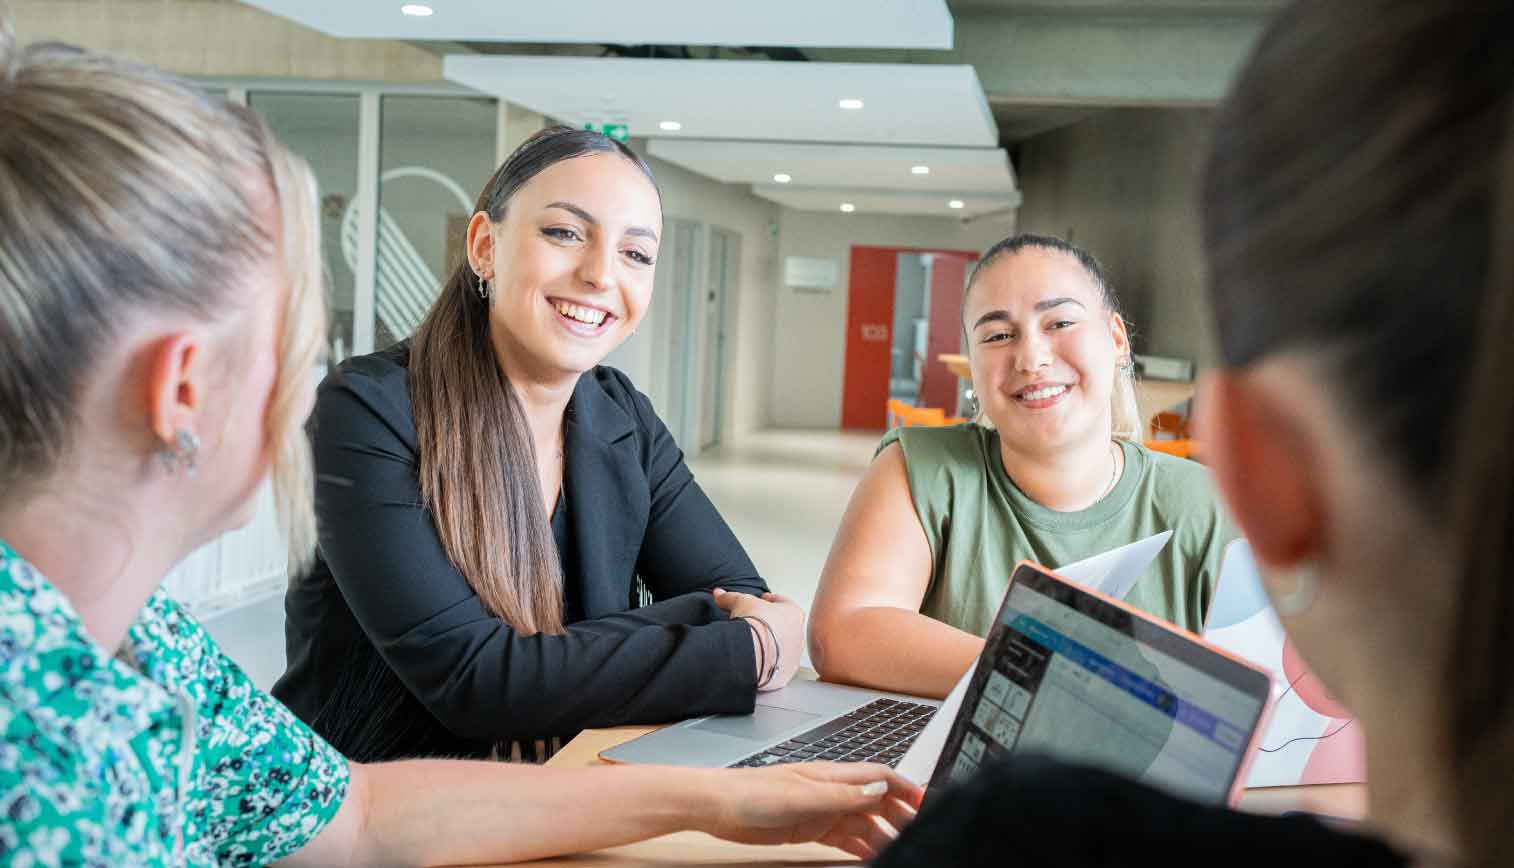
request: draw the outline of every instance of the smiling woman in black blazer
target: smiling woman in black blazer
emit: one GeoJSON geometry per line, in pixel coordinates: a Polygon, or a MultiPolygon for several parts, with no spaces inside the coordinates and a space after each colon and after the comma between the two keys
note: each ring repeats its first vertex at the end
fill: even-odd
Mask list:
{"type": "Polygon", "coordinates": [[[320,551],[315,570],[291,583],[286,599],[289,668],[273,692],[350,758],[366,761],[427,754],[541,760],[580,729],[752,710],[755,690],[780,687],[792,676],[802,647],[803,613],[796,604],[771,594],[725,522],[695,483],[666,427],[624,374],[598,364],[635,329],[649,304],[661,219],[660,198],[645,163],[618,142],[587,132],[554,127],[522,145],[490,180],[468,229],[468,254],[413,339],[371,355],[348,360],[321,385],[311,429],[316,459],[320,551]],[[638,577],[653,601],[639,606],[638,577]]]}

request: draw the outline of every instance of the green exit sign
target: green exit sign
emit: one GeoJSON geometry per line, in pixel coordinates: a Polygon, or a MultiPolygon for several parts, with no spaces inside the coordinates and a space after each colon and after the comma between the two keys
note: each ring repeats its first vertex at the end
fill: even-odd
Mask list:
{"type": "Polygon", "coordinates": [[[606,123],[602,124],[586,123],[584,129],[600,133],[606,136],[621,142],[627,141],[629,137],[628,125],[619,123],[606,123]]]}

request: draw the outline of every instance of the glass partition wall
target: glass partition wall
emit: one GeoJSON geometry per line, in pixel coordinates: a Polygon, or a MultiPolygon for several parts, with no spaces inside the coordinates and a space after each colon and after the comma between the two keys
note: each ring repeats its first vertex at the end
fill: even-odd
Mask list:
{"type": "MultiPolygon", "coordinates": [[[[456,88],[381,88],[305,82],[214,82],[202,83],[207,92],[248,106],[260,114],[284,143],[310,163],[319,186],[322,251],[329,305],[328,348],[331,363],[383,347],[411,335],[462,255],[463,239],[474,201],[495,167],[499,103],[456,88]]],[[[253,521],[192,553],[164,581],[169,593],[192,608],[213,631],[245,632],[246,612],[281,612],[277,599],[287,584],[287,549],[266,487],[253,521]]],[[[235,647],[240,635],[217,636],[235,647]]]]}

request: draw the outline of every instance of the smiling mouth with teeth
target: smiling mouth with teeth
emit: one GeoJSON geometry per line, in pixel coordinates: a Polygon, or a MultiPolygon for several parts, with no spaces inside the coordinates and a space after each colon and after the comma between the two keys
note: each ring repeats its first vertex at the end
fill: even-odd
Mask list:
{"type": "Polygon", "coordinates": [[[559,300],[553,300],[552,304],[558,313],[565,317],[587,325],[596,326],[602,325],[608,316],[606,312],[598,309],[583,306],[559,300]]]}
{"type": "Polygon", "coordinates": [[[1020,400],[1033,401],[1043,400],[1057,396],[1067,391],[1068,386],[1062,385],[1056,385],[1034,390],[1021,392],[1017,396],[1020,400]]]}

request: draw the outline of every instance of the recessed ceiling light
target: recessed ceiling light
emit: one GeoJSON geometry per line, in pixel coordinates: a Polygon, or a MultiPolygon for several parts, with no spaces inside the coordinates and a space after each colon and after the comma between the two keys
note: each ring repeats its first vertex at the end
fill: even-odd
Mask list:
{"type": "Polygon", "coordinates": [[[681,130],[682,126],[680,122],[670,120],[660,122],[659,126],[662,131],[675,132],[681,130]]]}
{"type": "Polygon", "coordinates": [[[840,206],[840,211],[844,213],[851,213],[855,211],[855,205],[851,203],[842,203],[840,206]]]}
{"type": "Polygon", "coordinates": [[[919,175],[927,175],[931,172],[929,166],[925,165],[914,165],[911,169],[912,174],[919,175]]]}
{"type": "Polygon", "coordinates": [[[778,173],[773,176],[773,181],[777,183],[784,184],[789,183],[792,179],[790,175],[786,173],[778,173]]]}
{"type": "Polygon", "coordinates": [[[407,16],[420,17],[426,17],[431,16],[434,12],[433,8],[427,5],[414,3],[410,3],[401,6],[401,12],[407,16]]]}
{"type": "Polygon", "coordinates": [[[839,100],[838,104],[841,109],[848,110],[861,110],[865,105],[861,99],[853,98],[844,98],[839,100]]]}
{"type": "Polygon", "coordinates": [[[948,206],[953,209],[961,209],[965,207],[965,204],[962,200],[954,199],[948,202],[948,206]]]}

